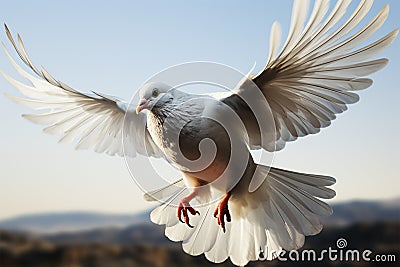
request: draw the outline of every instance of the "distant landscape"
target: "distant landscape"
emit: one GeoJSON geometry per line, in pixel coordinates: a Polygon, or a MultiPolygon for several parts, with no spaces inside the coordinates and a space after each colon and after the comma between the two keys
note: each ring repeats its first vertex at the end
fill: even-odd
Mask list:
{"type": "MultiPolygon", "coordinates": [[[[149,211],[132,215],[118,215],[81,212],[28,215],[0,221],[0,267],[39,266],[167,266],[211,266],[204,256],[193,257],[185,254],[181,248],[181,244],[169,241],[164,235],[164,227],[158,226],[149,222],[149,211]]],[[[370,201],[358,201],[342,203],[334,205],[334,214],[324,221],[325,228],[319,235],[307,238],[304,249],[312,248],[318,251],[330,247],[335,248],[337,239],[344,238],[348,241],[348,248],[357,249],[368,249],[377,254],[394,254],[397,262],[379,263],[379,266],[397,266],[400,259],[400,203],[399,199],[389,201],[382,202],[370,201]]],[[[271,262],[254,262],[248,266],[321,266],[321,262],[282,262],[275,260],[271,262]]],[[[326,261],[323,266],[377,266],[370,262],[332,262],[326,261]]],[[[234,266],[228,261],[218,266],[234,266]]]]}

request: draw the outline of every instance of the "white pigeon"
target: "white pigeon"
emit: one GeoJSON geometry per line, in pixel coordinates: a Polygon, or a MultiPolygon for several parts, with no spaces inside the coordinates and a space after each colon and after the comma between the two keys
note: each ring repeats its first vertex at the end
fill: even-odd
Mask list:
{"type": "Polygon", "coordinates": [[[21,59],[38,77],[34,77],[21,68],[4,48],[11,62],[21,76],[29,80],[33,85],[22,84],[4,73],[4,77],[27,98],[9,96],[13,101],[34,109],[51,109],[45,113],[23,115],[31,121],[49,126],[43,130],[47,133],[62,134],[61,142],[77,141],[76,147],[120,156],[124,155],[122,142],[123,132],[129,143],[129,157],[137,153],[147,156],[162,157],[181,169],[183,178],[170,185],[146,194],[146,200],[167,199],[165,203],[155,209],[151,214],[151,220],[158,224],[166,224],[166,236],[174,241],[182,241],[184,251],[192,255],[204,254],[208,260],[217,263],[230,259],[235,265],[245,265],[250,261],[259,259],[260,255],[269,260],[275,258],[282,249],[289,250],[298,249],[303,245],[305,236],[318,234],[321,230],[320,216],[326,216],[332,213],[331,207],[319,199],[329,199],[335,196],[335,192],[327,187],[335,184],[335,179],[327,176],[299,173],[256,164],[250,154],[251,149],[280,150],[288,142],[307,135],[319,132],[321,128],[329,126],[336,116],[347,109],[347,105],[357,102],[359,98],[356,92],[371,86],[372,80],[364,77],[381,69],[388,63],[387,59],[369,60],[390,45],[399,33],[396,29],[382,38],[367,45],[359,46],[380,28],[388,16],[389,7],[385,6],[365,27],[356,28],[372,7],[373,0],[363,0],[347,19],[343,18],[351,0],[338,0],[329,13],[329,1],[317,0],[307,20],[308,0],[295,0],[291,24],[287,40],[279,54],[280,40],[280,29],[278,23],[273,23],[270,40],[270,52],[266,66],[261,72],[242,81],[229,96],[219,99],[208,96],[192,95],[175,89],[163,83],[150,83],[140,90],[141,100],[136,109],[137,115],[129,109],[127,104],[117,99],[96,92],[92,95],[79,92],[52,77],[45,69],[37,69],[30,60],[19,37],[17,46],[6,26],[8,37],[21,59]],[[248,88],[249,83],[254,83],[271,110],[273,139],[264,138],[255,114],[243,99],[256,93],[248,88]],[[226,123],[233,110],[243,124],[226,123]],[[213,151],[210,162],[197,162],[208,150],[213,151]],[[211,138],[215,147],[208,147],[200,142],[211,138]],[[191,189],[188,195],[182,195],[184,185],[191,189]],[[209,117],[217,117],[224,123],[220,124],[209,117]],[[231,159],[235,163],[225,172],[231,159]],[[124,115],[129,112],[129,119],[124,122],[124,115]],[[225,125],[233,125],[230,130],[225,129],[225,125]],[[178,207],[172,205],[178,197],[178,207]]]}

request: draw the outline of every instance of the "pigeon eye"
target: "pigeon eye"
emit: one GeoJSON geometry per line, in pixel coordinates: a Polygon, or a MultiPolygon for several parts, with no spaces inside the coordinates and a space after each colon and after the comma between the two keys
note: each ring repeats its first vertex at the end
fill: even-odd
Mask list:
{"type": "Polygon", "coordinates": [[[157,97],[159,95],[159,91],[156,87],[154,90],[153,88],[152,95],[153,97],[157,97]]]}

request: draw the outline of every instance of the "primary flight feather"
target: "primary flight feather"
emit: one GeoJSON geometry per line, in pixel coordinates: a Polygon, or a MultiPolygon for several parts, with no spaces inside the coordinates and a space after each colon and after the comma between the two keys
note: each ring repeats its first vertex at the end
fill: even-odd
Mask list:
{"type": "Polygon", "coordinates": [[[141,98],[135,110],[122,100],[95,92],[82,93],[55,79],[43,67],[39,69],[31,62],[19,35],[16,43],[6,25],[6,34],[21,60],[34,72],[35,76],[27,72],[16,63],[3,44],[4,49],[12,64],[20,75],[30,81],[31,85],[20,82],[2,72],[3,76],[26,97],[6,96],[17,103],[36,110],[48,110],[42,113],[22,115],[34,123],[46,125],[44,132],[61,135],[60,142],[75,142],[78,149],[90,149],[112,155],[133,156],[137,153],[146,156],[163,158],[179,169],[183,177],[172,184],[145,194],[145,199],[151,201],[163,199],[164,203],[151,212],[151,221],[166,225],[165,233],[172,241],[182,241],[184,251],[192,255],[204,254],[211,262],[222,262],[229,258],[235,265],[244,265],[263,256],[270,260],[276,257],[281,249],[290,250],[300,248],[304,243],[305,236],[317,234],[323,229],[319,217],[331,215],[332,211],[329,205],[319,199],[334,198],[335,192],[329,188],[336,180],[329,176],[299,173],[261,165],[254,162],[250,150],[259,149],[274,151],[283,149],[286,143],[307,135],[318,133],[320,129],[329,126],[337,115],[359,100],[358,92],[371,86],[372,80],[365,77],[385,67],[388,59],[371,59],[391,44],[399,33],[397,29],[377,40],[364,44],[382,25],[388,16],[389,6],[385,6],[372,20],[360,28],[359,25],[372,6],[373,0],[362,0],[353,12],[345,18],[351,0],[338,0],[331,10],[327,0],[315,0],[313,11],[308,15],[308,0],[295,0],[288,38],[279,52],[281,37],[279,23],[273,23],[270,38],[270,51],[265,67],[256,75],[250,74],[238,84],[230,95],[220,98],[209,95],[191,95],[163,83],[148,83],[139,92],[141,98]],[[213,140],[213,145],[208,147],[203,140],[213,140]],[[265,119],[269,113],[272,120],[265,119]],[[232,123],[238,118],[241,123],[232,123]],[[218,122],[209,118],[218,118],[218,122]]]}

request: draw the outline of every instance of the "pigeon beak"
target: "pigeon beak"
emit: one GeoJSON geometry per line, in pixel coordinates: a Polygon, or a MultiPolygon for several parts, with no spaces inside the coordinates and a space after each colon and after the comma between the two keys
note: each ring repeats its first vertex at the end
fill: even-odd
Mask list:
{"type": "Polygon", "coordinates": [[[136,108],[136,114],[139,114],[142,110],[147,108],[147,100],[145,99],[141,99],[137,107],[136,108]]]}

